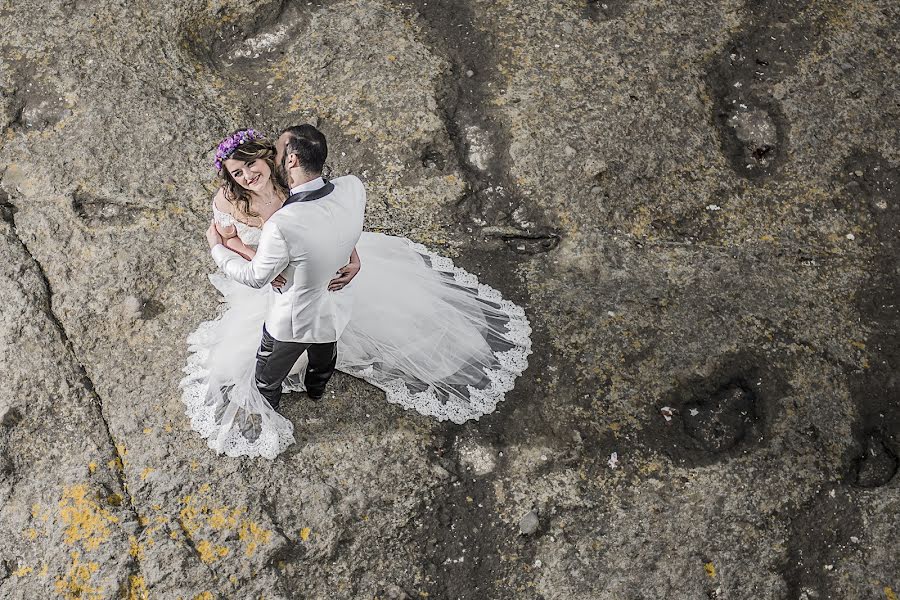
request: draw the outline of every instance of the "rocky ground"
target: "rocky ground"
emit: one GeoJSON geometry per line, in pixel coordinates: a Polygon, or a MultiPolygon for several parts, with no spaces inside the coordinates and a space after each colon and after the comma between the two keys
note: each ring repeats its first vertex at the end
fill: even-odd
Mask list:
{"type": "Polygon", "coordinates": [[[90,0],[0,2],[0,542],[0,598],[651,599],[897,599],[900,589],[900,479],[897,475],[900,425],[900,270],[900,5],[890,0],[605,0],[356,0],[132,3],[90,0]],[[498,412],[464,426],[442,424],[387,404],[381,391],[338,374],[324,403],[313,405],[302,395],[286,399],[299,441],[275,461],[217,458],[189,428],[178,389],[189,332],[216,313],[217,297],[205,276],[213,269],[203,237],[214,182],[210,159],[218,139],[239,126],[266,128],[315,121],[330,137],[334,172],[359,174],[369,187],[368,229],[406,235],[441,251],[525,307],[535,329],[531,366],[498,412]]]}

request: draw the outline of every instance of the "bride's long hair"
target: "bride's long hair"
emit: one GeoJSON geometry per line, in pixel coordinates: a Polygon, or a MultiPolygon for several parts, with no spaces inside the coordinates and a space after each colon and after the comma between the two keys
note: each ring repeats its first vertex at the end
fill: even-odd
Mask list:
{"type": "MultiPolygon", "coordinates": [[[[241,143],[227,158],[247,162],[254,160],[263,160],[269,167],[271,172],[270,179],[278,192],[287,197],[289,191],[279,174],[275,161],[276,151],[274,143],[267,139],[262,138],[241,143]]],[[[241,214],[254,218],[259,217],[259,214],[251,209],[251,192],[236,182],[228,169],[222,168],[219,173],[226,200],[236,207],[241,214]]]]}

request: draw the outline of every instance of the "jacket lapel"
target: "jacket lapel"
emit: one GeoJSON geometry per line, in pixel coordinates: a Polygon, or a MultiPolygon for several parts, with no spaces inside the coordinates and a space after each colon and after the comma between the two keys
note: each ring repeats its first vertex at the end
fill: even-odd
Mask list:
{"type": "Polygon", "coordinates": [[[330,182],[326,182],[324,186],[315,190],[298,192],[288,197],[282,207],[283,207],[295,202],[302,202],[320,199],[330,194],[335,188],[334,184],[330,182]]]}

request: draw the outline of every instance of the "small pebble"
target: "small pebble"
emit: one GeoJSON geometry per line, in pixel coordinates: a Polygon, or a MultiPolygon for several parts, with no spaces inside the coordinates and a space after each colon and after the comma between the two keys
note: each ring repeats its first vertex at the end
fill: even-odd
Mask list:
{"type": "Polygon", "coordinates": [[[520,519],[519,526],[520,535],[532,535],[539,529],[539,521],[537,513],[533,510],[532,510],[520,519]]]}

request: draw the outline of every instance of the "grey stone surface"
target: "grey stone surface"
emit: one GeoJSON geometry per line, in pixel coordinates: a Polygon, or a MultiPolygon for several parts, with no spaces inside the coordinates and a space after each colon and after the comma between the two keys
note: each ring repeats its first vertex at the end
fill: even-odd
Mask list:
{"type": "Polygon", "coordinates": [[[900,193],[900,41],[896,1],[660,2],[641,0],[530,2],[364,0],[122,3],[25,0],[0,4],[0,359],[0,597],[587,599],[641,598],[892,599],[900,592],[898,441],[900,193]],[[205,278],[213,267],[202,236],[214,184],[210,161],[217,139],[240,126],[269,129],[309,119],[329,135],[335,173],[358,173],[369,187],[368,228],[409,236],[442,251],[526,308],[536,332],[532,366],[497,412],[460,428],[402,412],[364,383],[339,375],[323,403],[285,399],[299,441],[276,461],[219,458],[189,430],[177,389],[190,331],[215,314],[218,298],[205,278]],[[540,535],[519,536],[519,518],[533,509],[540,515],[540,535]]]}

